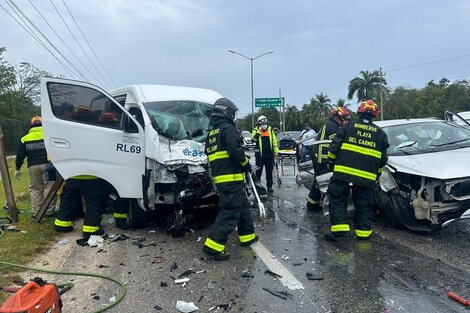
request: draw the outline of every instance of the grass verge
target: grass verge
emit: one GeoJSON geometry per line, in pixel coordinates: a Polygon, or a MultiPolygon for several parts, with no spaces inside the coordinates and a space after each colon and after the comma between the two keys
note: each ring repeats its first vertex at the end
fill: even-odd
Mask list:
{"type": "MultiPolygon", "coordinates": [[[[8,165],[18,209],[20,213],[19,216],[19,222],[14,225],[25,232],[5,231],[4,236],[0,238],[0,260],[2,261],[20,264],[25,264],[35,259],[37,255],[46,251],[57,238],[52,226],[53,218],[44,218],[41,223],[31,223],[31,204],[29,194],[29,173],[25,164],[22,168],[22,175],[19,181],[13,178],[15,169],[14,160],[9,160],[8,165]]],[[[19,278],[18,273],[20,270],[16,268],[0,265],[0,286],[6,286],[11,285],[14,280],[19,278]]],[[[0,180],[0,217],[8,216],[3,209],[3,205],[6,204],[6,196],[4,190],[3,182],[0,180]]],[[[0,304],[4,302],[9,295],[0,292],[0,304]]],[[[0,222],[7,223],[3,218],[0,222]]]]}

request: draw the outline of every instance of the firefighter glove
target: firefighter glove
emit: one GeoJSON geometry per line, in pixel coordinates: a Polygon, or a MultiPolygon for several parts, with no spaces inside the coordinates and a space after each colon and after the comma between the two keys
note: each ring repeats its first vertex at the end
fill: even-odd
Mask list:
{"type": "Polygon", "coordinates": [[[19,170],[15,170],[15,174],[14,175],[17,180],[19,180],[21,176],[21,171],[19,170]]]}

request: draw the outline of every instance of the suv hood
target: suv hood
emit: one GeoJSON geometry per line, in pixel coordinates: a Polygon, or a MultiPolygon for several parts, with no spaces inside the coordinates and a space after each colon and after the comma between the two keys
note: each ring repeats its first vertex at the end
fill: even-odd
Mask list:
{"type": "Polygon", "coordinates": [[[470,177],[470,166],[466,165],[470,159],[470,148],[462,148],[460,149],[452,150],[421,154],[414,155],[394,156],[389,156],[388,165],[399,172],[439,179],[452,179],[466,177],[470,177]]]}

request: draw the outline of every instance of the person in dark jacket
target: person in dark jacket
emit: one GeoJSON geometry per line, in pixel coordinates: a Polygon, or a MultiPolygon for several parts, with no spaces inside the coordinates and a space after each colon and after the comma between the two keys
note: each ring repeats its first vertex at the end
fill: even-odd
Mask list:
{"type": "MultiPolygon", "coordinates": [[[[42,126],[42,119],[40,116],[36,116],[30,119],[30,128],[29,133],[22,137],[17,152],[15,164],[16,166],[16,170],[14,175],[16,179],[20,179],[21,175],[21,167],[26,157],[30,179],[30,188],[31,206],[32,218],[35,218],[45,198],[55,182],[46,178],[47,167],[51,165],[47,158],[47,154],[44,143],[44,136],[42,126]]],[[[44,215],[46,216],[51,216],[55,214],[56,199],[54,199],[44,215]]]]}
{"type": "Polygon", "coordinates": [[[202,250],[209,258],[220,261],[229,259],[229,255],[225,251],[225,245],[231,232],[237,227],[240,244],[245,247],[257,241],[258,237],[255,232],[249,204],[243,184],[244,180],[244,173],[251,173],[252,169],[242,144],[243,140],[234,123],[235,113],[238,109],[234,103],[228,99],[222,98],[215,102],[211,116],[209,133],[206,142],[206,153],[208,157],[212,178],[218,192],[220,211],[203,246],[202,250]]]}
{"type": "Polygon", "coordinates": [[[257,118],[257,125],[252,132],[251,136],[255,142],[255,155],[256,165],[258,168],[256,171],[256,175],[259,181],[262,175],[263,167],[265,168],[267,189],[268,192],[273,192],[273,177],[274,161],[279,152],[277,141],[277,138],[272,129],[268,124],[268,119],[262,115],[257,118]]]}
{"type": "MultiPolygon", "coordinates": [[[[321,194],[316,177],[327,172],[328,172],[327,165],[327,156],[329,144],[325,143],[323,144],[315,145],[313,149],[312,160],[315,176],[309,193],[307,197],[307,209],[312,210],[316,210],[320,208],[321,194]]],[[[348,110],[343,107],[335,107],[330,111],[331,115],[325,124],[321,127],[316,139],[317,140],[332,140],[342,125],[348,122],[350,115],[348,110]]]]}
{"type": "Polygon", "coordinates": [[[378,107],[371,99],[361,103],[358,109],[358,120],[348,123],[339,130],[330,144],[328,154],[328,167],[333,173],[328,189],[331,232],[325,235],[325,239],[330,241],[350,233],[347,211],[347,201],[350,190],[350,184],[352,184],[352,192],[355,210],[353,220],[356,238],[365,240],[369,239],[372,233],[372,222],[376,182],[388,160],[387,151],[389,144],[386,133],[371,121],[378,113],[378,107]]]}

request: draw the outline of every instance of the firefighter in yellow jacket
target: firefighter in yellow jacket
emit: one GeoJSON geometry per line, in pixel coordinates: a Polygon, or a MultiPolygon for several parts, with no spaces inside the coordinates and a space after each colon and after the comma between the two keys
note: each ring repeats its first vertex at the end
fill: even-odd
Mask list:
{"type": "Polygon", "coordinates": [[[269,192],[273,192],[273,176],[274,160],[277,156],[279,152],[276,136],[268,124],[268,119],[262,115],[257,118],[257,125],[252,132],[251,136],[255,141],[255,159],[257,168],[256,175],[260,181],[262,176],[263,166],[265,167],[267,190],[269,192]]]}
{"type": "Polygon", "coordinates": [[[353,220],[356,239],[369,239],[372,233],[372,224],[374,201],[374,195],[376,182],[388,160],[387,151],[389,146],[387,134],[371,121],[378,113],[378,107],[373,101],[369,100],[361,103],[357,111],[359,119],[348,123],[339,129],[329,146],[328,157],[328,167],[334,172],[327,190],[329,197],[331,232],[325,235],[325,239],[330,240],[346,235],[351,231],[348,223],[347,206],[347,201],[350,190],[350,182],[352,185],[352,192],[355,210],[353,220]]]}
{"type": "Polygon", "coordinates": [[[247,247],[252,243],[257,241],[258,237],[255,233],[249,203],[243,186],[244,178],[244,172],[251,173],[252,169],[242,144],[243,140],[234,123],[235,113],[238,109],[234,103],[228,99],[222,98],[215,102],[211,116],[210,129],[206,142],[206,153],[208,157],[212,178],[218,192],[220,211],[206,239],[202,250],[210,259],[220,261],[229,259],[229,255],[225,253],[225,245],[228,239],[228,235],[237,227],[240,244],[247,247]]]}

